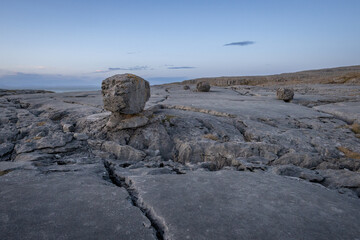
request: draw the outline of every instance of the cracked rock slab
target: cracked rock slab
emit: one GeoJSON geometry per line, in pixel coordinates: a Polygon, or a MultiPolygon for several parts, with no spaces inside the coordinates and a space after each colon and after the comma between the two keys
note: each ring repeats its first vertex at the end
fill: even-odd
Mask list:
{"type": "Polygon", "coordinates": [[[317,185],[306,182],[264,173],[256,173],[229,171],[205,172],[198,171],[182,175],[165,174],[161,175],[128,177],[127,181],[131,183],[131,187],[137,192],[138,204],[149,211],[153,218],[163,227],[165,239],[207,239],[275,239],[358,239],[360,232],[360,205],[358,199],[354,199],[317,185]]]}
{"type": "Polygon", "coordinates": [[[22,170],[14,170],[0,177],[0,239],[32,239],[36,240],[45,239],[156,239],[149,221],[138,208],[134,207],[128,199],[128,194],[125,190],[105,181],[97,173],[105,170],[100,166],[96,168],[75,172],[50,172],[46,174],[40,174],[34,171],[22,170]]]}

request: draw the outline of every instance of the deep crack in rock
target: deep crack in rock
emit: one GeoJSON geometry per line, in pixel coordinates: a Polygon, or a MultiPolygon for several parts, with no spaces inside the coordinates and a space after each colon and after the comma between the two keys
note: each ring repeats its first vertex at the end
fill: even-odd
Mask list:
{"type": "Polygon", "coordinates": [[[135,207],[139,208],[144,215],[150,222],[154,232],[154,234],[158,240],[164,240],[164,231],[165,227],[161,222],[160,220],[156,219],[156,218],[155,214],[150,210],[152,209],[148,209],[147,205],[139,200],[137,191],[132,187],[131,182],[127,183],[124,178],[119,177],[115,175],[113,170],[110,166],[105,160],[104,162],[104,166],[106,170],[108,173],[110,179],[113,184],[119,187],[123,187],[127,192],[129,195],[130,200],[132,205],[135,207]]]}

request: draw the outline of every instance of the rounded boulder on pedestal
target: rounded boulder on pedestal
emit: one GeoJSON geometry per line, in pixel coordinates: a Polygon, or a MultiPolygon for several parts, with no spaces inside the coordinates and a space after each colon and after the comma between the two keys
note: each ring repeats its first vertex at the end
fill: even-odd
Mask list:
{"type": "Polygon", "coordinates": [[[150,96],[150,86],[148,82],[142,78],[138,76],[131,74],[118,74],[103,80],[102,85],[102,91],[104,106],[105,109],[113,113],[126,114],[136,114],[141,112],[144,108],[146,103],[150,96]]]}

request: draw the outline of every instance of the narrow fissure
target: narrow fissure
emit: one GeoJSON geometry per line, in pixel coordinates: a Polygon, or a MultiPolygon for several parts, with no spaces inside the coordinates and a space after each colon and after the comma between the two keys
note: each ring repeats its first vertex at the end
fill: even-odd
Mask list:
{"type": "Polygon", "coordinates": [[[114,175],[113,169],[104,161],[104,166],[106,170],[108,173],[110,181],[115,185],[119,187],[123,187],[127,192],[130,198],[131,202],[133,206],[139,208],[141,211],[150,222],[153,229],[155,235],[158,240],[164,240],[164,228],[157,219],[156,220],[152,214],[151,214],[149,209],[147,209],[145,205],[140,203],[138,197],[137,198],[138,193],[130,186],[125,182],[125,179],[122,179],[115,176],[114,175]]]}
{"type": "Polygon", "coordinates": [[[157,104],[163,102],[169,98],[170,96],[171,95],[166,95],[163,99],[156,101],[155,104],[157,104]]]}

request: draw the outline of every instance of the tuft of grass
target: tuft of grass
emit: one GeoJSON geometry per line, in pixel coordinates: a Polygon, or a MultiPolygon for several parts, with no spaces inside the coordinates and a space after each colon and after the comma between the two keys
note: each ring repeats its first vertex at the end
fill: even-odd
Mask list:
{"type": "Polygon", "coordinates": [[[334,83],[346,83],[354,79],[356,79],[360,78],[360,73],[356,72],[351,72],[341,76],[334,80],[334,83]]]}
{"type": "Polygon", "coordinates": [[[2,176],[12,171],[11,169],[6,169],[8,170],[0,170],[0,176],[2,176]]]}
{"type": "Polygon", "coordinates": [[[47,123],[45,122],[41,122],[37,123],[37,126],[43,126],[47,123]]]}
{"type": "Polygon", "coordinates": [[[356,134],[360,134],[360,124],[357,123],[353,123],[350,127],[351,130],[356,134]]]}
{"type": "Polygon", "coordinates": [[[32,139],[35,140],[39,140],[43,137],[37,136],[36,136],[32,139]]]}
{"type": "Polygon", "coordinates": [[[214,141],[218,141],[220,139],[218,137],[214,135],[209,133],[209,134],[204,135],[203,137],[214,141]]]}
{"type": "Polygon", "coordinates": [[[171,127],[175,126],[171,121],[171,119],[175,118],[177,116],[170,115],[166,115],[164,116],[166,117],[161,120],[164,125],[167,121],[169,123],[171,127]]]}
{"type": "Polygon", "coordinates": [[[177,116],[169,115],[165,115],[165,117],[162,121],[163,123],[167,122],[171,122],[169,121],[177,116]]]}
{"type": "Polygon", "coordinates": [[[360,153],[354,152],[345,147],[337,147],[338,150],[344,153],[347,158],[355,159],[360,160],[360,153]]]}

